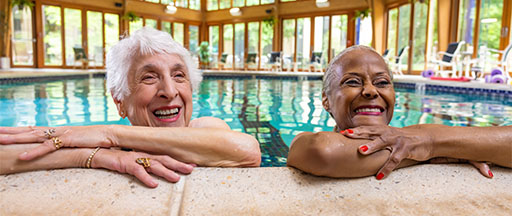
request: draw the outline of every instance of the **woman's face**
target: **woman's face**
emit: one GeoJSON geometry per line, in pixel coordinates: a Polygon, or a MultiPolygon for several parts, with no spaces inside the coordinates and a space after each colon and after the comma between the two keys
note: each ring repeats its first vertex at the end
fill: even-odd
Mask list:
{"type": "Polygon", "coordinates": [[[387,125],[390,121],[393,114],[395,99],[395,93],[386,64],[382,58],[377,54],[368,50],[359,49],[352,51],[339,60],[333,67],[336,67],[333,72],[338,74],[331,83],[330,92],[323,92],[323,102],[324,108],[332,114],[339,129],[344,129],[368,125],[387,125]]]}
{"type": "Polygon", "coordinates": [[[187,127],[190,120],[192,112],[192,92],[189,73],[185,64],[181,58],[175,54],[158,54],[138,57],[132,61],[128,77],[131,94],[125,97],[123,101],[116,101],[120,110],[123,111],[133,125],[138,126],[167,127],[187,127]]]}

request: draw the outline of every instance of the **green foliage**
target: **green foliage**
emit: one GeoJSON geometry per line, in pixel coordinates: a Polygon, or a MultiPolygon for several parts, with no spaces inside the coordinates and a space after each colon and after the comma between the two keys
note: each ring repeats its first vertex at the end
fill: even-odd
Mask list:
{"type": "Polygon", "coordinates": [[[357,10],[355,11],[355,15],[353,19],[361,18],[362,19],[366,18],[370,16],[371,10],[370,8],[366,8],[368,9],[361,10],[357,10]]]}
{"type": "Polygon", "coordinates": [[[203,63],[209,63],[210,61],[209,57],[210,55],[210,50],[208,41],[202,41],[197,50],[198,54],[199,52],[200,61],[203,63]]]}
{"type": "Polygon", "coordinates": [[[133,11],[128,11],[130,12],[125,13],[122,18],[122,19],[127,20],[131,22],[140,20],[140,17],[136,15],[133,11]]]}
{"type": "Polygon", "coordinates": [[[13,7],[17,6],[19,10],[23,10],[24,7],[27,7],[32,8],[34,6],[34,2],[33,4],[32,0],[11,0],[10,4],[12,8],[13,7]]]}
{"type": "Polygon", "coordinates": [[[263,18],[263,23],[268,26],[271,27],[273,27],[276,21],[276,18],[273,16],[269,17],[268,17],[264,19],[263,18]]]}

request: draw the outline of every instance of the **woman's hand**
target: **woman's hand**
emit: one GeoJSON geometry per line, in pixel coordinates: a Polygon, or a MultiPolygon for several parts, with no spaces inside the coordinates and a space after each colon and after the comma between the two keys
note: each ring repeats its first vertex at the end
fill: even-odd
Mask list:
{"type": "Polygon", "coordinates": [[[148,173],[152,173],[174,183],[179,181],[180,177],[176,172],[184,174],[188,174],[192,172],[194,166],[176,160],[166,155],[153,155],[141,152],[127,151],[101,148],[93,157],[91,165],[92,168],[103,168],[123,173],[127,173],[134,176],[149,187],[154,188],[158,186],[158,183],[148,173]],[[137,158],[149,158],[150,166],[146,168],[136,162],[137,158]]]}
{"type": "MultiPolygon", "coordinates": [[[[364,155],[368,155],[383,149],[387,149],[391,151],[389,158],[377,173],[377,179],[381,179],[389,175],[400,163],[403,159],[410,159],[418,161],[425,161],[433,158],[433,150],[434,146],[433,139],[434,134],[431,134],[423,128],[413,127],[397,128],[389,126],[362,126],[352,129],[348,129],[340,132],[344,135],[350,138],[363,139],[371,139],[372,141],[359,147],[359,152],[364,155]]],[[[492,178],[492,173],[486,163],[471,162],[484,176],[492,178]]]]}
{"type": "Polygon", "coordinates": [[[40,145],[26,152],[22,153],[19,157],[20,160],[30,160],[47,154],[56,150],[61,147],[111,147],[115,146],[114,138],[110,135],[108,126],[72,126],[50,127],[43,127],[30,126],[26,127],[0,127],[0,144],[30,144],[39,143],[40,145]]]}

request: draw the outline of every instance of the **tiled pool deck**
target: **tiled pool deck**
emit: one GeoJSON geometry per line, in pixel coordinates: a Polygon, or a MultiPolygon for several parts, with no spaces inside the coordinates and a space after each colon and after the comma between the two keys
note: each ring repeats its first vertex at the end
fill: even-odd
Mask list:
{"type": "MultiPolygon", "coordinates": [[[[425,164],[396,170],[384,180],[378,181],[373,177],[350,179],[334,179],[311,176],[289,167],[245,168],[196,168],[191,175],[183,176],[178,183],[172,184],[159,179],[159,186],[154,189],[146,188],[134,177],[105,170],[89,169],[68,169],[31,172],[8,175],[0,175],[0,215],[202,215],[509,215],[512,211],[512,191],[509,186],[512,181],[512,170],[493,166],[494,179],[486,179],[474,168],[467,164],[457,164],[441,165],[425,164]]],[[[489,94],[510,99],[512,94],[512,85],[494,85],[473,82],[467,83],[432,81],[413,76],[396,76],[394,84],[401,87],[427,90],[431,88],[438,88],[442,91],[479,94],[489,94]]],[[[32,82],[43,79],[58,79],[78,77],[104,76],[104,71],[65,70],[55,69],[37,70],[15,69],[7,71],[0,71],[0,83],[9,83],[32,82]]],[[[220,72],[204,71],[206,77],[224,77],[241,76],[249,78],[267,76],[283,79],[321,79],[322,74],[305,73],[231,72],[220,72]]]]}

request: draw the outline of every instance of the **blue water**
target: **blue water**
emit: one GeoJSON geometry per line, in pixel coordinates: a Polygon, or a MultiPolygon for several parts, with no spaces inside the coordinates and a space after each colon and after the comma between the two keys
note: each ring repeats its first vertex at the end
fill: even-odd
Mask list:
{"type": "MultiPolygon", "coordinates": [[[[287,147],[295,135],[304,131],[330,131],[335,124],[321,105],[321,92],[322,84],[320,80],[305,81],[268,79],[205,79],[194,95],[194,107],[193,118],[204,116],[213,116],[225,120],[233,130],[244,132],[254,135],[261,142],[263,153],[263,166],[280,166],[286,163],[287,147]]],[[[129,125],[129,120],[119,118],[116,107],[111,98],[110,93],[105,90],[104,78],[93,78],[34,83],[30,84],[0,85],[0,126],[25,126],[29,125],[44,126],[114,124],[129,125]]],[[[390,125],[400,127],[421,123],[431,123],[462,126],[512,125],[512,102],[498,98],[478,97],[468,95],[431,92],[419,94],[413,90],[396,88],[397,101],[393,118],[390,125]]]]}

